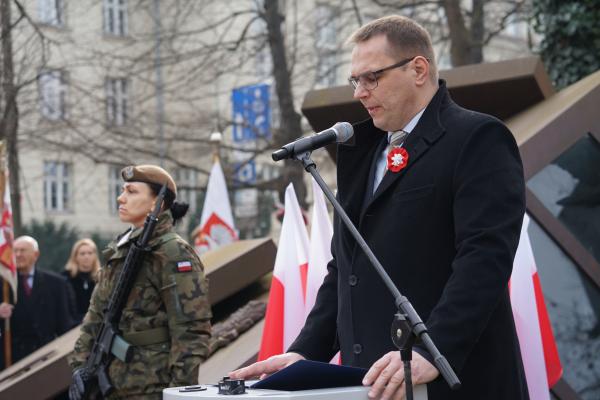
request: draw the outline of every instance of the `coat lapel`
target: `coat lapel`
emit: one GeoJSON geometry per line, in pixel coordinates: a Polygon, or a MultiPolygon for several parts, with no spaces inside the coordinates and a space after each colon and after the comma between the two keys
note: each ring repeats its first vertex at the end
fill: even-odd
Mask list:
{"type": "Polygon", "coordinates": [[[338,147],[338,165],[343,165],[352,168],[351,172],[347,170],[341,172],[338,168],[337,179],[339,188],[345,188],[342,196],[338,194],[338,198],[343,208],[356,226],[362,208],[365,191],[370,186],[368,181],[371,168],[371,162],[373,158],[378,144],[385,132],[374,127],[371,119],[355,124],[355,135],[351,144],[343,144],[338,147]]]}
{"type": "Polygon", "coordinates": [[[359,222],[363,219],[364,215],[369,207],[396,182],[408,172],[411,168],[445,132],[444,128],[441,124],[439,119],[440,109],[449,99],[446,88],[444,83],[441,83],[437,93],[432,99],[415,128],[408,137],[403,147],[406,149],[409,158],[406,167],[397,173],[387,171],[377,189],[366,206],[364,206],[360,215],[359,222]]]}
{"type": "Polygon", "coordinates": [[[45,278],[43,274],[37,266],[33,278],[33,284],[31,294],[31,304],[37,304],[44,297],[42,292],[44,291],[44,285],[45,287],[44,278],[45,278]]]}

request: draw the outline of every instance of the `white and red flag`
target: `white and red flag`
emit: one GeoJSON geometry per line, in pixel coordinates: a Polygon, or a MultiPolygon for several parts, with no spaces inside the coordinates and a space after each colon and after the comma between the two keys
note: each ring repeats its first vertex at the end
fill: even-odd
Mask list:
{"type": "Polygon", "coordinates": [[[209,177],[205,199],[200,222],[194,233],[194,245],[198,254],[201,254],[237,240],[237,233],[235,227],[227,190],[226,181],[218,158],[214,163],[209,177]]]}
{"type": "Polygon", "coordinates": [[[258,360],[263,360],[271,356],[283,353],[292,343],[299,333],[305,322],[305,293],[309,246],[308,235],[292,183],[286,188],[285,197],[285,209],[273,274],[258,360]]]}
{"type": "Polygon", "coordinates": [[[560,378],[562,374],[562,368],[543,296],[531,245],[527,230],[529,223],[529,217],[525,215],[522,228],[520,240],[516,254],[510,284],[510,296],[525,372],[529,393],[531,400],[550,400],[549,390],[560,378]]]}
{"type": "MultiPolygon", "coordinates": [[[[327,265],[332,258],[331,249],[331,242],[333,234],[333,229],[327,208],[323,192],[314,179],[312,179],[313,197],[313,207],[311,221],[310,247],[305,300],[305,312],[307,317],[315,303],[317,294],[327,273],[327,265]]],[[[341,364],[340,354],[338,352],[330,362],[334,364],[341,364]]]]}
{"type": "Polygon", "coordinates": [[[17,280],[16,265],[13,250],[13,224],[12,209],[10,199],[10,189],[8,183],[8,173],[2,173],[3,182],[0,183],[0,194],[3,190],[3,202],[1,211],[0,232],[0,275],[2,279],[8,283],[12,290],[14,299],[17,299],[17,280]]]}
{"type": "Polygon", "coordinates": [[[327,264],[332,259],[331,248],[331,242],[333,234],[333,229],[327,209],[323,192],[314,179],[312,179],[313,199],[313,207],[311,221],[311,229],[307,278],[305,301],[305,313],[307,317],[315,303],[317,293],[327,273],[327,264]]]}

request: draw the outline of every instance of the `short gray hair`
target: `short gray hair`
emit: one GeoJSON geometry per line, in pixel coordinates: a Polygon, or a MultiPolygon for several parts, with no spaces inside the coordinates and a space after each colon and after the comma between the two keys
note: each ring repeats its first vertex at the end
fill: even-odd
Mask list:
{"type": "Polygon", "coordinates": [[[39,245],[37,241],[37,240],[32,237],[27,235],[24,235],[19,237],[14,240],[15,243],[21,241],[27,242],[33,246],[34,251],[38,252],[39,250],[39,245]]]}

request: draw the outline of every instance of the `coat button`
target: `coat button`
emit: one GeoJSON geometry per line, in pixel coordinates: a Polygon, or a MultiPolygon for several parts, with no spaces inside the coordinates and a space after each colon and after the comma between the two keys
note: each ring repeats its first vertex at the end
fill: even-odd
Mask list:
{"type": "Polygon", "coordinates": [[[350,274],[348,281],[350,286],[356,286],[358,282],[358,279],[356,275],[352,274],[351,276],[350,274]]]}
{"type": "Polygon", "coordinates": [[[353,353],[357,355],[361,353],[362,352],[362,348],[361,344],[354,344],[353,347],[353,353]]]}

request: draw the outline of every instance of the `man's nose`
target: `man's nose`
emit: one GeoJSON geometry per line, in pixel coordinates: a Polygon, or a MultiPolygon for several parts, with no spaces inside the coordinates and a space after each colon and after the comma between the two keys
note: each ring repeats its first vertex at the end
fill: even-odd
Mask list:
{"type": "Polygon", "coordinates": [[[353,96],[355,99],[359,99],[367,97],[370,93],[371,92],[366,89],[359,83],[354,89],[353,96]]]}

